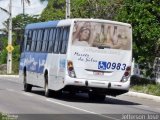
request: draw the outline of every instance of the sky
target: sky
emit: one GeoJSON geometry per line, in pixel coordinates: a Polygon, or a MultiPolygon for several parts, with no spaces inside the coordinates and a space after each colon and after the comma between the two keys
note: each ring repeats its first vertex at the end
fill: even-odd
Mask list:
{"type": "MultiPolygon", "coordinates": [[[[38,1],[40,0],[30,0],[31,2],[31,4],[29,5],[25,4],[25,13],[31,15],[37,15],[41,13],[43,9],[47,6],[47,2],[43,2],[43,4],[38,1]]],[[[12,14],[14,18],[15,16],[22,13],[23,12],[23,8],[21,2],[21,0],[12,0],[12,14]]],[[[0,9],[0,29],[3,28],[3,24],[2,23],[9,17],[5,12],[0,9]]],[[[9,1],[11,0],[0,0],[0,7],[5,8],[3,9],[9,10],[9,1]]]]}

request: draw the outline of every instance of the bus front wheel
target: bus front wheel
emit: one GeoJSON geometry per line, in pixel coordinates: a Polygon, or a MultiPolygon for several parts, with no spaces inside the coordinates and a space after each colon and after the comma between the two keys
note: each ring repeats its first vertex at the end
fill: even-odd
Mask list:
{"type": "Polygon", "coordinates": [[[27,81],[27,76],[25,71],[24,73],[24,91],[27,92],[31,92],[32,88],[32,85],[28,84],[27,81]]]}

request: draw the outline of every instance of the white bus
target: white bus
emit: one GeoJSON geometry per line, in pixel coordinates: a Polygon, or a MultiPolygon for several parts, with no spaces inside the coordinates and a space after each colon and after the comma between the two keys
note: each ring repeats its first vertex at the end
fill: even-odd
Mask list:
{"type": "Polygon", "coordinates": [[[32,87],[38,86],[45,89],[45,96],[49,96],[53,94],[60,93],[63,91],[68,91],[72,93],[83,92],[88,93],[90,99],[98,98],[104,100],[106,95],[116,96],[124,93],[128,92],[130,85],[131,59],[132,61],[132,28],[130,24],[119,22],[106,20],[96,19],[68,19],[64,20],[36,23],[30,24],[26,26],[24,36],[24,41],[21,54],[19,72],[20,79],[24,81],[24,91],[31,91],[32,87]]]}

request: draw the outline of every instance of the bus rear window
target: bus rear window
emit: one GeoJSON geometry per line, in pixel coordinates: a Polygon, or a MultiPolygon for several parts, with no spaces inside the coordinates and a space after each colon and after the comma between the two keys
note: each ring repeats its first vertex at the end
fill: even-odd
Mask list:
{"type": "Polygon", "coordinates": [[[75,22],[74,28],[72,36],[72,44],[76,46],[86,46],[91,47],[106,48],[115,49],[130,50],[131,48],[132,32],[131,27],[127,26],[117,25],[118,24],[113,24],[98,22],[86,22],[79,21],[75,22]]]}

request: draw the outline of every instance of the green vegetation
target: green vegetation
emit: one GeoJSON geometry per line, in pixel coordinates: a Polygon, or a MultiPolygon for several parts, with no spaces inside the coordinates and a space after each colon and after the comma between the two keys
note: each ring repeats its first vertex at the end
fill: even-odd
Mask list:
{"type": "Polygon", "coordinates": [[[42,21],[57,20],[61,19],[65,19],[65,5],[66,5],[64,0],[57,0],[59,1],[55,0],[48,0],[48,5],[47,6],[42,13],[41,16],[40,20],[42,21]]]}
{"type": "Polygon", "coordinates": [[[0,120],[18,120],[17,116],[18,117],[19,116],[13,115],[9,115],[1,113],[0,114],[0,120]]]}
{"type": "MultiPolygon", "coordinates": [[[[160,11],[159,7],[160,1],[158,0],[123,0],[122,7],[120,7],[120,8],[116,16],[115,16],[117,20],[129,23],[131,23],[133,28],[133,56],[138,63],[142,64],[149,64],[153,65],[153,62],[156,55],[157,42],[160,37],[160,11]]],[[[145,69],[148,69],[146,74],[147,76],[151,75],[152,70],[147,68],[149,66],[145,65],[144,65],[145,69]]]]}
{"type": "Polygon", "coordinates": [[[134,91],[144,93],[153,95],[160,96],[160,84],[155,82],[154,80],[149,80],[147,79],[134,76],[132,77],[131,78],[131,90],[134,91]]]}
{"type": "Polygon", "coordinates": [[[132,76],[131,79],[131,86],[138,85],[146,85],[151,84],[155,85],[156,84],[155,80],[150,80],[145,78],[141,78],[136,76],[132,76]]]}
{"type": "Polygon", "coordinates": [[[153,95],[160,96],[160,84],[150,84],[146,85],[136,85],[131,87],[132,92],[133,91],[135,91],[139,92],[153,95]]]}
{"type": "MultiPolygon", "coordinates": [[[[95,0],[70,0],[71,4],[71,18],[94,18],[109,19],[113,19],[116,14],[116,12],[119,8],[119,7],[122,2],[122,0],[99,0],[101,1],[95,0]]],[[[40,20],[43,21],[52,20],[65,19],[65,13],[66,5],[65,0],[48,0],[48,4],[47,6],[42,13],[41,16],[40,20]]]]}

